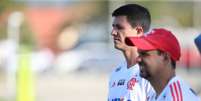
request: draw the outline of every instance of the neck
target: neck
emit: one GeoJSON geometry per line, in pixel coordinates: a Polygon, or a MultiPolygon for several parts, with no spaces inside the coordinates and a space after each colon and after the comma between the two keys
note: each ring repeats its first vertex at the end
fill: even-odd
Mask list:
{"type": "Polygon", "coordinates": [[[137,52],[137,48],[135,47],[127,47],[123,52],[125,58],[127,63],[127,68],[129,68],[136,64],[137,52]]]}
{"type": "Polygon", "coordinates": [[[163,69],[164,72],[157,73],[157,74],[154,78],[154,79],[149,80],[151,84],[155,90],[157,94],[157,96],[161,94],[161,93],[164,89],[168,83],[175,75],[175,71],[172,71],[168,72],[164,70],[163,69]]]}

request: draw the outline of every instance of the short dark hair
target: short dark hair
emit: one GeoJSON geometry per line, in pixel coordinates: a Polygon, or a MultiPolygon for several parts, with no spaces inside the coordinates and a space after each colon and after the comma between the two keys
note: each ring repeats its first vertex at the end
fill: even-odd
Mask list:
{"type": "Polygon", "coordinates": [[[112,14],[113,17],[120,16],[126,16],[128,21],[131,25],[133,28],[137,26],[138,25],[142,26],[142,27],[145,33],[146,32],[149,30],[151,21],[151,17],[149,12],[148,9],[137,4],[128,4],[123,6],[122,6],[116,9],[112,14]]]}

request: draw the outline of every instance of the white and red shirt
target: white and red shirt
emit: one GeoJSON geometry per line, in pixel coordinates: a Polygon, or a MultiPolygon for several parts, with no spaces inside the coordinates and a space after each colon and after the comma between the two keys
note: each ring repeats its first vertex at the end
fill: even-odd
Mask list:
{"type": "Polygon", "coordinates": [[[161,93],[160,95],[156,96],[156,93],[149,97],[148,100],[149,101],[201,101],[192,89],[183,81],[179,78],[177,77],[173,77],[168,83],[164,89],[161,93]]]}
{"type": "Polygon", "coordinates": [[[141,77],[140,76],[140,69],[138,65],[136,64],[135,66],[131,67],[128,70],[126,62],[122,64],[114,71],[113,71],[110,77],[109,84],[109,88],[108,101],[147,101],[147,98],[149,94],[153,94],[154,91],[152,87],[149,82],[141,77]]]}

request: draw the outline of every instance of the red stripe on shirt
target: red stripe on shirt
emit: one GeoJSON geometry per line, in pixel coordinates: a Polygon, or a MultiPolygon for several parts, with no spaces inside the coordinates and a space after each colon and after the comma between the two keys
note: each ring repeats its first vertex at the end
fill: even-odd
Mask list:
{"type": "Polygon", "coordinates": [[[174,89],[174,90],[176,93],[176,97],[177,101],[181,101],[179,100],[178,89],[175,82],[173,83],[174,89]]]}
{"type": "Polygon", "coordinates": [[[183,101],[183,99],[181,87],[179,81],[177,81],[177,84],[179,89],[180,97],[180,101],[183,101]]]}
{"type": "Polygon", "coordinates": [[[170,85],[171,95],[172,95],[173,101],[176,101],[175,96],[174,94],[172,85],[170,85]]]}

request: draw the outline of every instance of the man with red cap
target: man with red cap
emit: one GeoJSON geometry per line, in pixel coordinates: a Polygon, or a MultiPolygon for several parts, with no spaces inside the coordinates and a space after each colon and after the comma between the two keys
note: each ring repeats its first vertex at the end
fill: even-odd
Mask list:
{"type": "Polygon", "coordinates": [[[140,66],[140,76],[148,80],[156,91],[149,99],[148,97],[148,101],[200,101],[200,100],[192,89],[183,81],[178,77],[176,76],[175,71],[176,65],[176,61],[178,61],[181,55],[181,51],[179,43],[175,36],[169,31],[165,29],[160,28],[158,29],[154,29],[149,33],[146,35],[139,37],[130,37],[125,39],[126,44],[132,46],[137,46],[139,55],[137,61],[140,66]]]}

